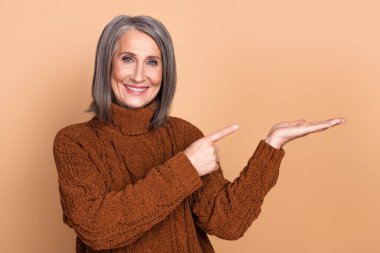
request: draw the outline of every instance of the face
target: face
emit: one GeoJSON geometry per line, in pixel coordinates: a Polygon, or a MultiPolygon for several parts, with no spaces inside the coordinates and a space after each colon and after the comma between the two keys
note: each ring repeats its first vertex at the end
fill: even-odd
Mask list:
{"type": "Polygon", "coordinates": [[[112,61],[111,86],[117,101],[120,105],[133,109],[137,109],[143,107],[152,101],[156,96],[160,90],[162,78],[162,68],[161,53],[155,41],[148,35],[135,29],[131,29],[124,33],[119,40],[118,43],[117,49],[113,56],[112,61]]]}

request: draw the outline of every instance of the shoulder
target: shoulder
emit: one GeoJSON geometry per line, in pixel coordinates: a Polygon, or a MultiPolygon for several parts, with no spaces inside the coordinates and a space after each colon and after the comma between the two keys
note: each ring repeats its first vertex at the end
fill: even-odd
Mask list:
{"type": "Polygon", "coordinates": [[[96,137],[96,134],[93,128],[93,119],[90,120],[85,122],[83,122],[69,125],[62,128],[57,132],[54,138],[54,148],[56,148],[62,144],[66,142],[70,142],[79,143],[83,141],[81,140],[90,140],[96,137]]]}
{"type": "Polygon", "coordinates": [[[169,123],[180,131],[184,133],[189,133],[194,134],[203,135],[202,131],[196,126],[188,121],[184,119],[177,117],[173,116],[169,116],[169,123]]]}
{"type": "Polygon", "coordinates": [[[189,145],[196,140],[203,137],[204,135],[202,131],[199,128],[188,121],[178,117],[170,116],[169,115],[168,122],[177,133],[176,134],[180,135],[186,142],[189,145]]]}

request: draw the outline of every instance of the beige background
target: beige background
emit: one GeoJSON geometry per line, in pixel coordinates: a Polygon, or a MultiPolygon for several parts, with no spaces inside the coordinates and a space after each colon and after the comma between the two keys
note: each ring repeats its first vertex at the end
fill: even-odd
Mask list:
{"type": "Polygon", "coordinates": [[[171,114],[184,118],[196,125],[206,134],[234,122],[240,125],[240,131],[220,142],[222,162],[226,177],[231,180],[237,176],[261,139],[265,137],[272,125],[280,121],[297,119],[320,120],[337,116],[346,117],[346,124],[321,133],[314,134],[287,144],[278,183],[266,198],[261,215],[239,241],[225,241],[211,236],[212,243],[218,253],[231,252],[380,252],[379,191],[380,161],[379,142],[380,70],[379,1],[328,0],[216,1],[140,1],[2,1],[0,9],[1,128],[0,223],[1,252],[74,252],[74,232],[63,224],[58,192],[57,178],[52,153],[52,144],[55,133],[64,126],[87,120],[92,116],[83,112],[90,101],[90,88],[96,43],[102,29],[110,19],[119,14],[146,14],[158,18],[166,25],[173,37],[178,65],[178,89],[171,114]]]}

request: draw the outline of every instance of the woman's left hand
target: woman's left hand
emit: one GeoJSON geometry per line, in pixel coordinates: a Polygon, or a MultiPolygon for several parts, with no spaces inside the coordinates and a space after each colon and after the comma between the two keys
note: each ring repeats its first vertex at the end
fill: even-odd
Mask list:
{"type": "Polygon", "coordinates": [[[281,122],[273,126],[270,131],[265,141],[270,145],[275,148],[279,149],[288,142],[293,140],[297,138],[305,136],[311,133],[323,131],[331,127],[344,123],[346,121],[342,118],[335,118],[323,121],[318,121],[308,122],[302,119],[293,121],[289,121],[281,122]]]}

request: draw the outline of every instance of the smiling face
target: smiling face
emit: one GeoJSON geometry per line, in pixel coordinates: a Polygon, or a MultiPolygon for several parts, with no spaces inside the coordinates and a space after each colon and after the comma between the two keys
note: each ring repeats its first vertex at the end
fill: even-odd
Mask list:
{"type": "Polygon", "coordinates": [[[111,86],[116,99],[119,104],[127,108],[136,109],[143,107],[151,102],[156,96],[160,90],[162,78],[162,66],[161,53],[155,41],[148,35],[134,29],[130,29],[122,35],[118,42],[117,50],[115,52],[112,59],[111,86]]]}

